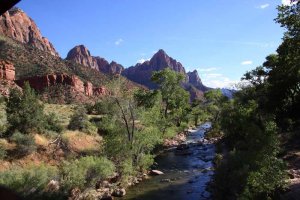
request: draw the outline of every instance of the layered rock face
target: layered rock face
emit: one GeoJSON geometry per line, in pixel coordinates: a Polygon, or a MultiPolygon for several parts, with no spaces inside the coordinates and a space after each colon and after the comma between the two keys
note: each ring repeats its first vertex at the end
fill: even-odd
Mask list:
{"type": "Polygon", "coordinates": [[[71,76],[66,74],[53,74],[49,75],[41,76],[36,76],[20,80],[16,80],[16,82],[20,87],[24,87],[25,82],[28,82],[32,88],[36,89],[34,90],[42,91],[48,87],[58,85],[64,85],[71,86],[72,90],[74,91],[82,93],[86,95],[87,96],[98,96],[105,95],[109,94],[106,89],[105,87],[94,87],[92,83],[88,82],[84,82],[78,77],[74,75],[71,76]]]}
{"type": "Polygon", "coordinates": [[[91,55],[90,51],[83,45],[78,45],[80,46],[76,46],[72,49],[69,52],[66,59],[67,60],[73,61],[84,66],[96,69],[104,73],[112,75],[120,75],[124,68],[123,66],[113,61],[110,63],[106,60],[105,59],[98,56],[95,57],[91,55]]]}
{"type": "Polygon", "coordinates": [[[0,79],[11,81],[14,81],[15,79],[15,69],[12,63],[7,61],[1,61],[0,59],[0,79]]]}
{"type": "Polygon", "coordinates": [[[17,8],[14,8],[0,16],[0,34],[7,36],[23,43],[31,45],[41,50],[46,51],[55,56],[59,56],[52,44],[51,44],[47,38],[43,37],[40,31],[34,21],[29,17],[21,10],[17,8]]]}

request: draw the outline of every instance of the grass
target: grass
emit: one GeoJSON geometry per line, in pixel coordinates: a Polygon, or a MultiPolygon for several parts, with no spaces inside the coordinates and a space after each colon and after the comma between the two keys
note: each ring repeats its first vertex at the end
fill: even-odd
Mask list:
{"type": "Polygon", "coordinates": [[[68,146],[72,151],[79,152],[95,152],[99,151],[101,147],[102,137],[101,137],[98,135],[95,136],[86,134],[79,131],[74,131],[66,130],[62,135],[63,140],[68,146]]]}
{"type": "Polygon", "coordinates": [[[76,105],[71,105],[73,104],[68,105],[50,104],[45,104],[44,112],[47,114],[54,113],[56,115],[63,126],[64,127],[66,128],[68,125],[71,117],[74,112],[76,105]]]}

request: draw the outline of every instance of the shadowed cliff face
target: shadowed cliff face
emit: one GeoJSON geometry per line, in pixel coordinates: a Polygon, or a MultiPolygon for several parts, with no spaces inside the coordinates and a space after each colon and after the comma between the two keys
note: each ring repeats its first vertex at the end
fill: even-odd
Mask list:
{"type": "Polygon", "coordinates": [[[83,65],[87,67],[90,67],[107,74],[114,75],[119,75],[123,71],[124,67],[121,65],[113,61],[110,63],[106,60],[105,59],[98,56],[96,57],[92,56],[89,50],[83,45],[78,45],[71,49],[68,54],[66,60],[74,61],[75,62],[83,65]]]}
{"type": "Polygon", "coordinates": [[[201,80],[197,71],[197,70],[192,71],[194,72],[189,72],[187,73],[188,79],[188,83],[193,86],[199,90],[204,92],[208,90],[210,90],[210,88],[204,85],[201,80]]]}
{"type": "Polygon", "coordinates": [[[0,17],[0,34],[14,39],[23,43],[31,45],[41,50],[46,51],[52,54],[52,55],[59,56],[52,44],[48,41],[48,39],[42,36],[40,31],[34,21],[29,17],[28,17],[26,13],[19,9],[15,8],[14,8],[6,12],[1,16],[0,17]]]}

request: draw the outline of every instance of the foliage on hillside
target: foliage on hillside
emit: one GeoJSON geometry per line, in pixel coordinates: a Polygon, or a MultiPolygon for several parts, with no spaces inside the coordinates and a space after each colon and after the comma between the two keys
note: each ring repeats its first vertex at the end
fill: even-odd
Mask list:
{"type": "Polygon", "coordinates": [[[3,122],[6,128],[1,136],[8,144],[0,146],[0,157],[5,162],[11,160],[37,156],[57,156],[61,161],[55,161],[55,168],[48,165],[43,166],[38,173],[46,172],[43,176],[37,177],[33,174],[36,166],[30,167],[23,170],[9,168],[0,172],[0,177],[6,177],[8,181],[3,180],[1,183],[17,191],[24,192],[25,196],[34,197],[49,196],[56,197],[57,192],[63,197],[74,188],[84,189],[88,187],[95,187],[95,184],[112,176],[116,171],[118,182],[125,186],[134,176],[144,173],[154,162],[153,149],[162,144],[163,138],[172,137],[177,133],[184,130],[187,126],[189,118],[189,96],[180,86],[180,81],[172,82],[173,79],[180,80],[180,75],[173,71],[166,70],[159,73],[160,79],[163,81],[158,84],[174,88],[166,92],[170,94],[162,93],[163,87],[157,91],[137,90],[133,93],[127,86],[126,80],[120,77],[113,79],[107,87],[112,91],[111,95],[101,99],[96,104],[87,104],[85,108],[74,105],[66,105],[44,104],[26,83],[23,92],[12,90],[7,100],[5,108],[7,120],[3,122]],[[60,190],[53,194],[46,192],[47,183],[51,180],[58,181],[61,186],[60,190]],[[33,192],[22,187],[26,180],[30,182],[33,192]],[[178,93],[187,97],[178,99],[178,93]],[[36,136],[36,132],[44,135],[36,136]],[[103,135],[103,139],[98,134],[103,135]],[[13,179],[18,176],[18,180],[13,179]]]}

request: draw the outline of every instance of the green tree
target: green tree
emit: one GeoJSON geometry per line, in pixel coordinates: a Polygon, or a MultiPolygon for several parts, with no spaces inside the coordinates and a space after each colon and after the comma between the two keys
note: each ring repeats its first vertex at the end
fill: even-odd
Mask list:
{"type": "Polygon", "coordinates": [[[184,79],[183,74],[178,73],[168,68],[161,71],[154,72],[151,79],[154,83],[158,84],[158,86],[162,96],[163,108],[162,107],[163,118],[168,119],[174,120],[174,121],[177,126],[180,126],[181,122],[186,116],[187,112],[186,112],[189,108],[189,96],[188,92],[183,89],[181,85],[184,79]]]}
{"type": "Polygon", "coordinates": [[[23,92],[17,89],[12,89],[9,96],[6,109],[7,117],[8,122],[10,126],[9,128],[11,132],[17,130],[23,133],[29,133],[34,130],[38,131],[42,131],[44,122],[43,105],[39,100],[33,89],[32,90],[27,82],[24,87],[23,92]]]}

